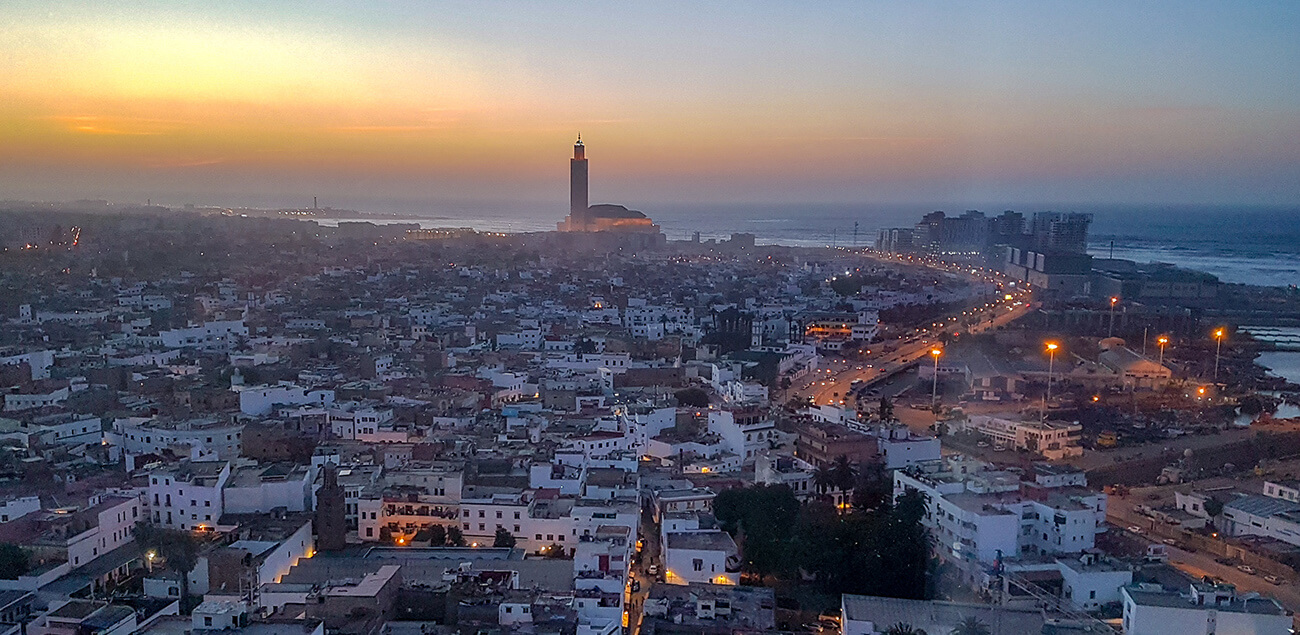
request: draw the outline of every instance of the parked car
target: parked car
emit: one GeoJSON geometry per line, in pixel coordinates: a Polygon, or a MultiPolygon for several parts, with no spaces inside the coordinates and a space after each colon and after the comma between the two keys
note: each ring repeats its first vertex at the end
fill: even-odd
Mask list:
{"type": "Polygon", "coordinates": [[[1256,573],[1256,570],[1252,567],[1248,565],[1243,564],[1236,567],[1239,571],[1252,575],[1256,573]]]}
{"type": "Polygon", "coordinates": [[[1131,526],[1127,527],[1127,531],[1134,533],[1141,533],[1142,529],[1140,527],[1133,525],[1135,526],[1131,526]]]}
{"type": "Polygon", "coordinates": [[[648,567],[647,571],[649,575],[654,576],[658,574],[659,568],[657,564],[652,564],[648,567]]]}
{"type": "Polygon", "coordinates": [[[1281,579],[1274,575],[1269,575],[1264,576],[1264,580],[1271,584],[1278,585],[1283,582],[1281,579]]]}

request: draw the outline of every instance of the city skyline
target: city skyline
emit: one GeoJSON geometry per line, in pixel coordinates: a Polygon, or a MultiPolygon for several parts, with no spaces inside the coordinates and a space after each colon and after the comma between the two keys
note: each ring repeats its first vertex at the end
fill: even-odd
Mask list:
{"type": "Polygon", "coordinates": [[[601,148],[590,199],[599,202],[984,202],[1296,204],[1300,197],[1300,48],[1294,44],[1300,10],[1288,3],[1076,6],[1004,3],[891,5],[834,3],[813,12],[778,3],[695,6],[565,4],[544,9],[511,5],[387,3],[370,12],[333,2],[302,11],[288,4],[239,3],[223,6],[141,3],[125,8],[70,2],[16,3],[7,9],[9,24],[0,28],[0,54],[13,68],[0,118],[0,198],[152,200],[166,204],[299,204],[313,195],[363,208],[367,199],[421,203],[503,201],[565,208],[564,162],[579,130],[601,148]]]}

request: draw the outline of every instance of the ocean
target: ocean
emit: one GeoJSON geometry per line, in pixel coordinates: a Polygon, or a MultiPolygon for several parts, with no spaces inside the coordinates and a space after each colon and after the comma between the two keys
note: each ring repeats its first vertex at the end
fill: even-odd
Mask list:
{"type": "MultiPolygon", "coordinates": [[[[1037,211],[1080,211],[1094,214],[1089,249],[1093,256],[1164,262],[1213,274],[1225,282],[1272,286],[1300,286],[1300,207],[1118,206],[1046,205],[822,204],[628,204],[644,212],[657,222],[670,240],[688,240],[697,231],[703,239],[724,239],[734,232],[754,233],[758,243],[797,246],[871,246],[879,228],[912,226],[928,211],[943,210],[954,216],[972,208],[993,216],[1009,208],[1030,216],[1037,211]]],[[[411,214],[425,227],[471,227],[482,231],[525,232],[553,230],[564,213],[562,205],[518,203],[486,204],[359,204],[358,209],[411,214]]]]}

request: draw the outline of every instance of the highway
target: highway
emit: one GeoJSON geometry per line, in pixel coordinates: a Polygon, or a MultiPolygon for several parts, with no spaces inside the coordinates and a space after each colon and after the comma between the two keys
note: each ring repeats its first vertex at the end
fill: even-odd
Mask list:
{"type": "MultiPolygon", "coordinates": [[[[1011,291],[1012,299],[999,298],[996,302],[969,307],[964,311],[938,319],[927,327],[906,333],[904,338],[883,341],[871,345],[872,353],[858,360],[828,359],[829,367],[817,370],[789,392],[789,396],[801,399],[811,397],[815,405],[845,404],[845,396],[854,380],[859,379],[868,384],[893,375],[921,359],[929,357],[938,333],[951,328],[954,332],[977,333],[1004,326],[1028,314],[1034,307],[1029,292],[1011,291]],[[967,328],[960,326],[963,316],[991,312],[991,316],[967,328]]],[[[987,281],[1001,281],[989,277],[987,281]]]]}

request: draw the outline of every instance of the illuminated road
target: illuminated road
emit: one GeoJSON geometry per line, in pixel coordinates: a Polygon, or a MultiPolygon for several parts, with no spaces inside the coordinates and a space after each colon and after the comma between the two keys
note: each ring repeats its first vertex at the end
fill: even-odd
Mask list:
{"type": "MultiPolygon", "coordinates": [[[[1004,326],[1028,314],[1034,307],[1030,294],[1023,290],[1012,290],[1012,300],[1001,298],[991,304],[980,304],[960,312],[937,319],[924,329],[908,332],[903,340],[895,339],[872,344],[873,353],[858,360],[824,359],[829,367],[817,371],[789,392],[789,397],[800,398],[811,397],[816,405],[843,403],[853,380],[860,379],[867,383],[890,376],[923,358],[928,357],[938,333],[951,329],[953,332],[978,333],[1004,326]],[[968,327],[962,327],[962,318],[987,313],[992,315],[968,327]]],[[[975,278],[982,282],[1004,282],[999,278],[975,278]]],[[[943,269],[956,273],[964,273],[953,269],[943,269]]]]}

